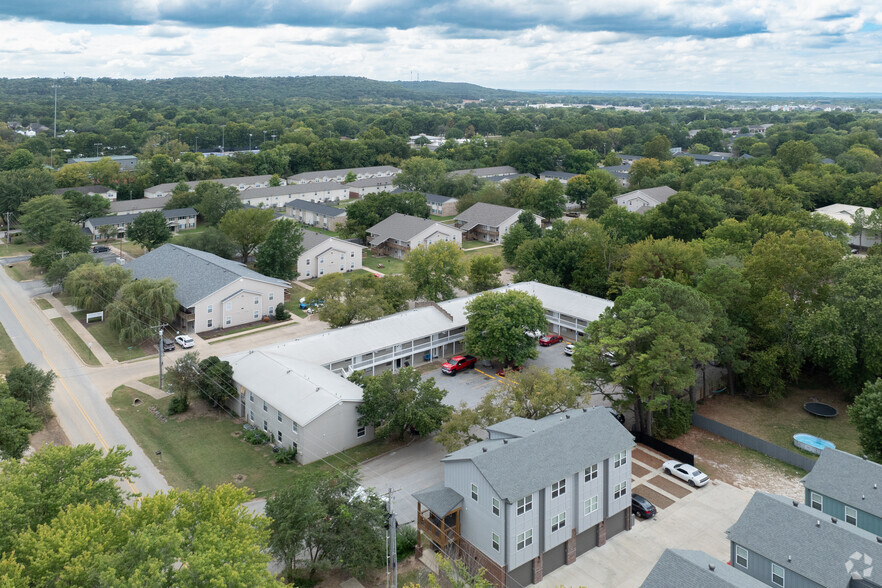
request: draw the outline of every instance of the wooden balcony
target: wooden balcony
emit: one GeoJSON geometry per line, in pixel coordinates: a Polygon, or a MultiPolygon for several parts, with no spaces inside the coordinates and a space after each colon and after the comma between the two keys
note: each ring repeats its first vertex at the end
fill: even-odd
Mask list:
{"type": "Polygon", "coordinates": [[[419,515],[417,519],[417,523],[418,531],[422,532],[429,540],[442,550],[446,550],[447,546],[452,543],[459,545],[460,529],[460,521],[459,517],[461,509],[457,508],[442,519],[438,517],[428,509],[418,504],[419,515]]]}

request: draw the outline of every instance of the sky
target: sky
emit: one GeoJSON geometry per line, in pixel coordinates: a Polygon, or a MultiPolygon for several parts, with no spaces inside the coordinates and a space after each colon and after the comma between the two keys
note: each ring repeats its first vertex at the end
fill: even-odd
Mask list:
{"type": "Polygon", "coordinates": [[[315,0],[0,0],[0,77],[88,77],[159,78],[220,75],[253,76],[348,75],[384,80],[434,80],[472,83],[495,88],[533,90],[767,92],[882,92],[882,2],[841,0],[315,0]]]}

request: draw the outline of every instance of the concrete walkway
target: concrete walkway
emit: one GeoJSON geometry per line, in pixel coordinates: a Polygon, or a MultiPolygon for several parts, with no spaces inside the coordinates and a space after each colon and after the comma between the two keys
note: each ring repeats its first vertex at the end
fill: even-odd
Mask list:
{"type": "Polygon", "coordinates": [[[160,389],[146,384],[137,379],[126,383],[125,385],[141,392],[147,394],[156,399],[162,399],[168,397],[168,394],[160,389]]]}
{"type": "MultiPolygon", "coordinates": [[[[48,309],[43,311],[47,318],[62,317],[74,331],[87,345],[102,365],[110,365],[116,363],[85,327],[72,315],[70,310],[55,297],[55,296],[50,295],[41,297],[46,300],[52,305],[53,309],[48,309]]],[[[73,354],[78,358],[79,354],[73,354]]]]}

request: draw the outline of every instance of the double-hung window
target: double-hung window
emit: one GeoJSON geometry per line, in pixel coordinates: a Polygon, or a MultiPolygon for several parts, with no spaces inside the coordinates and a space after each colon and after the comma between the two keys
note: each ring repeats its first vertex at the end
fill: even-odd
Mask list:
{"type": "Polygon", "coordinates": [[[522,533],[517,536],[517,540],[516,549],[521,550],[528,546],[532,545],[532,529],[530,529],[522,533]]]}
{"type": "Polygon", "coordinates": [[[552,484],[551,497],[556,498],[561,495],[565,494],[566,490],[566,478],[552,484]]]}
{"type": "Polygon", "coordinates": [[[735,563],[739,566],[744,568],[748,568],[749,558],[747,549],[741,546],[736,546],[735,553],[735,563]]]}
{"type": "Polygon", "coordinates": [[[566,513],[564,512],[557,515],[552,518],[551,531],[555,532],[565,527],[566,525],[566,513]]]}
{"type": "Polygon", "coordinates": [[[585,483],[595,479],[598,477],[598,468],[597,464],[585,469],[584,479],[585,483]]]}
{"type": "Polygon", "coordinates": [[[521,515],[531,510],[532,510],[532,505],[533,499],[532,495],[529,495],[517,501],[517,515],[521,515]]]}

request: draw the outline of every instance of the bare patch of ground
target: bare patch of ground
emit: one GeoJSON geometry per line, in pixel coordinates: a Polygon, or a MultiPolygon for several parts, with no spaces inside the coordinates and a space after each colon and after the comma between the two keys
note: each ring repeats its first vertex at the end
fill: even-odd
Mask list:
{"type": "Polygon", "coordinates": [[[690,494],[692,491],[678,484],[664,474],[660,474],[648,480],[648,482],[670,494],[678,498],[682,498],[690,494]]]}
{"type": "Polygon", "coordinates": [[[635,463],[632,463],[632,475],[637,478],[645,476],[651,471],[635,463]]]}
{"type": "Polygon", "coordinates": [[[39,450],[43,446],[48,444],[69,446],[70,442],[60,425],[57,418],[53,417],[45,424],[43,429],[31,435],[30,440],[30,444],[35,450],[39,450]]]}
{"type": "Polygon", "coordinates": [[[656,458],[638,447],[632,450],[632,459],[640,462],[652,468],[660,468],[664,462],[660,459],[656,458]]]}
{"type": "Polygon", "coordinates": [[[645,485],[639,485],[632,488],[632,493],[637,494],[650,501],[655,506],[660,509],[666,508],[674,503],[674,501],[651,488],[645,485]]]}

